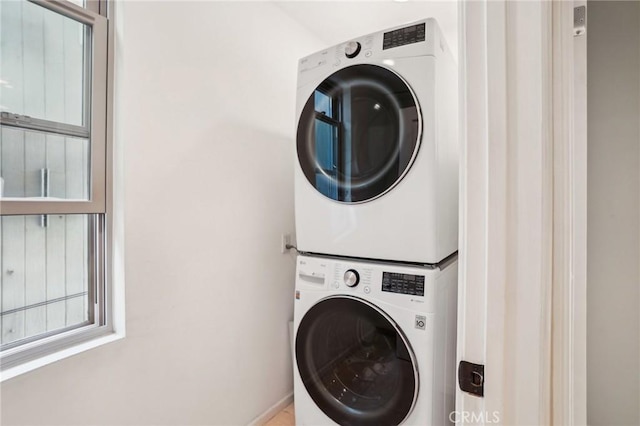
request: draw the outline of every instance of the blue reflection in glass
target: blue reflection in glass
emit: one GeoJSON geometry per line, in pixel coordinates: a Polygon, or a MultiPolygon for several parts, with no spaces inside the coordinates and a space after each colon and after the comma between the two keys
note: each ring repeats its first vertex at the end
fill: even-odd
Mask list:
{"type": "Polygon", "coordinates": [[[315,134],[316,156],[317,167],[316,174],[316,187],[318,191],[327,196],[336,199],[338,195],[338,189],[336,180],[337,166],[337,130],[334,125],[315,119],[315,134]]]}
{"type": "Polygon", "coordinates": [[[314,101],[315,111],[323,114],[329,117],[335,118],[333,115],[332,98],[325,94],[317,90],[316,90],[314,94],[314,101]]]}

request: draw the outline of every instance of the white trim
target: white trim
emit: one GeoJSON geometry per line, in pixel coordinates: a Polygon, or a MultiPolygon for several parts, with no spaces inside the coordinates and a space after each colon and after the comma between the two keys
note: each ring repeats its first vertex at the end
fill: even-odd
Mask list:
{"type": "Polygon", "coordinates": [[[508,164],[509,124],[507,120],[509,104],[507,37],[507,4],[503,2],[491,2],[487,3],[486,56],[487,79],[486,84],[486,109],[487,133],[485,138],[487,187],[486,202],[487,207],[486,228],[486,292],[485,296],[487,337],[485,344],[486,361],[485,374],[489,374],[485,391],[486,404],[484,412],[500,412],[499,417],[502,421],[509,407],[506,401],[509,391],[506,381],[509,372],[505,370],[507,335],[506,317],[508,310],[506,297],[508,278],[507,254],[509,234],[508,219],[508,164]],[[499,369],[498,377],[493,377],[493,372],[499,369]]]}
{"type": "Polygon", "coordinates": [[[575,6],[586,5],[586,0],[575,2],[558,2],[553,4],[553,82],[554,102],[553,106],[554,142],[554,253],[553,290],[553,382],[552,387],[554,424],[571,425],[586,425],[586,313],[587,295],[586,291],[587,175],[587,163],[586,60],[586,35],[573,37],[573,10],[575,6]]]}
{"type": "Polygon", "coordinates": [[[16,366],[0,372],[0,382],[7,380],[60,360],[67,358],[85,351],[122,339],[125,334],[112,333],[111,334],[71,347],[50,354],[16,366]]]}
{"type": "Polygon", "coordinates": [[[483,1],[462,3],[461,22],[463,29],[461,39],[462,125],[461,209],[459,338],[458,359],[485,364],[485,398],[479,398],[457,391],[457,411],[469,412],[481,424],[495,423],[495,413],[502,424],[551,424],[551,326],[553,206],[552,178],[553,174],[552,138],[551,3],[545,2],[483,1]]]}
{"type": "Polygon", "coordinates": [[[114,331],[122,336],[126,335],[125,288],[125,171],[124,145],[125,139],[119,130],[122,122],[122,117],[115,104],[115,99],[122,98],[115,95],[120,89],[117,75],[122,75],[122,66],[118,58],[119,50],[116,46],[116,26],[124,20],[122,8],[114,1],[109,3],[108,14],[108,66],[107,75],[108,79],[107,94],[107,139],[108,143],[107,160],[107,177],[106,198],[107,206],[111,208],[108,218],[107,227],[110,233],[110,238],[107,242],[109,256],[107,258],[107,270],[111,275],[106,278],[110,280],[111,294],[107,295],[107,304],[111,307],[111,311],[106,313],[113,316],[107,320],[112,326],[114,331]]]}
{"type": "Polygon", "coordinates": [[[265,424],[272,418],[289,405],[293,402],[293,392],[291,392],[283,398],[249,423],[248,426],[261,426],[265,424]]]}
{"type": "MultiPolygon", "coordinates": [[[[487,2],[463,2],[460,7],[459,63],[461,88],[460,93],[460,220],[459,263],[458,348],[457,361],[465,360],[473,363],[486,364],[487,320],[487,256],[489,252],[487,228],[488,216],[488,129],[486,105],[488,101],[487,66],[488,62],[487,33],[488,27],[487,2]]],[[[460,413],[486,413],[486,399],[471,396],[462,392],[457,387],[456,400],[456,411],[460,413]]],[[[491,374],[491,379],[485,386],[485,395],[497,396],[488,405],[500,412],[502,407],[494,402],[502,400],[502,368],[492,371],[485,368],[485,373],[491,374]]],[[[502,327],[497,327],[491,331],[501,333],[502,327]]],[[[493,93],[497,98],[503,97],[503,93],[493,93]]],[[[498,341],[502,340],[501,336],[494,336],[498,341]]]]}

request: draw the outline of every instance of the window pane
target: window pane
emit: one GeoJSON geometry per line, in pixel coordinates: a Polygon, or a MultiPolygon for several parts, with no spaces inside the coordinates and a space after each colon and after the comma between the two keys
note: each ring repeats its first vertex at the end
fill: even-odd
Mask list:
{"type": "Polygon", "coordinates": [[[42,334],[67,329],[88,323],[91,319],[93,306],[90,302],[89,280],[90,230],[91,221],[88,215],[48,215],[45,223],[42,216],[4,216],[0,218],[0,263],[1,267],[0,284],[1,306],[1,345],[5,345],[42,334]]]}
{"type": "Polygon", "coordinates": [[[30,2],[24,1],[3,1],[0,21],[0,110],[37,118],[77,125],[85,125],[87,103],[85,87],[89,87],[88,62],[90,56],[88,52],[90,27],[30,2]]]}
{"type": "Polygon", "coordinates": [[[314,91],[315,101],[315,109],[316,111],[329,117],[335,118],[333,114],[333,110],[332,105],[333,99],[324,93],[318,90],[314,91]]]}
{"type": "Polygon", "coordinates": [[[0,175],[4,182],[3,197],[29,198],[47,196],[53,198],[83,200],[89,200],[89,175],[90,151],[88,139],[69,137],[33,131],[27,131],[5,126],[0,126],[0,175]]]}

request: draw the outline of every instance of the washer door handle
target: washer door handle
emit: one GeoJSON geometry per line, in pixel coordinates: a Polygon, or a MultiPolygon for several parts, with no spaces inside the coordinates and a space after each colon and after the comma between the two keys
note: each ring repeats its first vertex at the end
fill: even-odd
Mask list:
{"type": "Polygon", "coordinates": [[[484,365],[471,363],[466,361],[460,361],[458,372],[458,377],[459,385],[461,390],[480,397],[484,397],[484,365]]]}

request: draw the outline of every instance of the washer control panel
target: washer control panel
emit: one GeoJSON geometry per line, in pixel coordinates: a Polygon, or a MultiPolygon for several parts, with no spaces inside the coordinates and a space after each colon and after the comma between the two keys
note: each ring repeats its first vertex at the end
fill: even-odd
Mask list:
{"type": "Polygon", "coordinates": [[[383,268],[370,268],[346,264],[336,263],[334,271],[334,276],[332,285],[333,289],[348,288],[369,294],[372,289],[371,285],[378,291],[415,296],[425,296],[425,276],[422,275],[398,272],[389,272],[389,269],[383,268]]]}
{"type": "MultiPolygon", "coordinates": [[[[351,295],[369,300],[415,310],[421,315],[438,311],[441,304],[438,298],[443,285],[453,285],[446,281],[457,277],[457,261],[446,264],[443,269],[439,267],[388,263],[346,258],[331,258],[327,256],[314,256],[298,255],[295,290],[301,292],[301,296],[309,292],[321,297],[323,291],[328,295],[351,295]]],[[[422,323],[416,322],[416,327],[421,329],[422,323]]]]}
{"type": "Polygon", "coordinates": [[[420,296],[424,296],[425,277],[420,275],[387,272],[383,272],[382,277],[382,291],[396,293],[420,296]]]}

